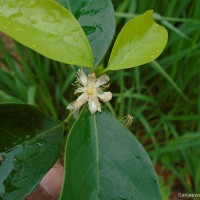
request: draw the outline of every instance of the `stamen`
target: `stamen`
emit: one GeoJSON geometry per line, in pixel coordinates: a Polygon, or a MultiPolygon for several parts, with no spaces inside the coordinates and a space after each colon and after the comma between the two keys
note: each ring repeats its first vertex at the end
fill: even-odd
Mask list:
{"type": "Polygon", "coordinates": [[[132,123],[133,119],[133,116],[129,114],[128,115],[123,117],[120,121],[122,122],[122,125],[123,123],[125,127],[129,127],[132,123]]]}
{"type": "Polygon", "coordinates": [[[94,93],[94,89],[92,88],[87,88],[87,94],[89,95],[93,95],[94,93]]]}

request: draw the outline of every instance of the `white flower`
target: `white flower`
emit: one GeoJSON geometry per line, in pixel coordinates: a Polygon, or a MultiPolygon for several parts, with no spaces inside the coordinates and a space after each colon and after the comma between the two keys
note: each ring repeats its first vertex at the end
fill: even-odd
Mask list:
{"type": "Polygon", "coordinates": [[[76,100],[68,105],[67,109],[75,111],[79,110],[81,106],[87,102],[88,102],[90,112],[93,114],[94,113],[97,111],[101,112],[101,105],[99,101],[99,99],[104,102],[109,101],[110,101],[112,97],[112,93],[110,92],[105,92],[103,93],[101,92],[103,88],[102,86],[106,84],[109,80],[109,78],[107,75],[103,75],[101,76],[97,79],[94,73],[93,74],[89,74],[88,77],[86,75],[83,70],[79,70],[77,73],[77,82],[79,87],[76,89],[75,94],[82,93],[76,100]]]}

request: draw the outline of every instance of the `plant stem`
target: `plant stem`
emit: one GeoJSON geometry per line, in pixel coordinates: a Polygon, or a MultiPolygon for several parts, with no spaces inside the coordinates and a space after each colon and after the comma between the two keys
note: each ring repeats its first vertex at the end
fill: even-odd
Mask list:
{"type": "Polygon", "coordinates": [[[72,115],[73,117],[74,111],[70,111],[69,115],[67,117],[64,121],[65,124],[69,124],[68,123],[71,119],[72,115]]]}

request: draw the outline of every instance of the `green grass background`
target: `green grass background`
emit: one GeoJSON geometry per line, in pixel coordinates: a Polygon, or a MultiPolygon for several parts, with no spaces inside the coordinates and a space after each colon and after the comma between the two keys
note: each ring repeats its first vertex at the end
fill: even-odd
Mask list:
{"type": "MultiPolygon", "coordinates": [[[[168,200],[173,192],[178,186],[178,192],[200,193],[200,78],[200,0],[127,0],[121,1],[117,0],[113,0],[117,24],[116,36],[126,22],[135,16],[153,8],[155,13],[154,16],[155,20],[167,28],[169,33],[169,38],[167,46],[161,56],[156,60],[146,65],[131,69],[109,72],[111,78],[110,89],[113,93],[113,100],[105,106],[119,119],[129,114],[133,116],[133,123],[129,128],[137,137],[146,149],[156,167],[158,173],[160,177],[161,187],[164,199],[168,200]]],[[[70,84],[75,80],[75,74],[73,69],[69,66],[52,61],[28,49],[17,43],[8,51],[4,41],[1,38],[0,43],[0,102],[23,102],[36,105],[55,118],[65,119],[68,113],[64,108],[74,99],[73,92],[75,87],[70,84]]],[[[106,63],[110,50],[103,61],[106,63]]]]}

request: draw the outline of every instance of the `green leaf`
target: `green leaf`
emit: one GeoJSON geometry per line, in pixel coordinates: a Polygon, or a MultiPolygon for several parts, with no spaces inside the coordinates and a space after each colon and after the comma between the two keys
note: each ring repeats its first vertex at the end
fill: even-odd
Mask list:
{"type": "Polygon", "coordinates": [[[93,67],[93,57],[91,49],[88,41],[80,25],[70,12],[69,12],[60,5],[52,0],[11,0],[3,1],[5,0],[0,0],[0,30],[4,32],[10,36],[24,45],[51,59],[70,64],[89,67],[93,67]]]}
{"type": "Polygon", "coordinates": [[[30,193],[56,161],[60,152],[63,135],[63,125],[47,116],[33,106],[22,104],[0,104],[0,142],[1,140],[0,149],[0,200],[22,200],[26,194],[30,193]]]}
{"type": "Polygon", "coordinates": [[[65,178],[60,200],[67,200],[65,199],[73,200],[87,199],[94,200],[142,200],[146,199],[151,200],[161,200],[157,177],[150,160],[146,152],[134,136],[120,123],[107,112],[98,113],[92,116],[86,108],[81,113],[77,121],[72,129],[68,138],[65,153],[65,178]]]}
{"type": "Polygon", "coordinates": [[[93,51],[94,59],[94,66],[97,66],[105,54],[112,40],[115,30],[115,18],[114,11],[111,0],[89,0],[91,1],[85,0],[78,1],[76,0],[70,0],[66,1],[60,0],[55,0],[58,2],[69,9],[80,23],[87,36],[93,51]]]}
{"type": "Polygon", "coordinates": [[[116,70],[134,67],[147,63],[157,58],[161,53],[166,45],[168,36],[167,30],[163,27],[159,25],[154,21],[152,17],[153,11],[149,10],[143,14],[136,17],[127,23],[119,34],[113,48],[109,61],[108,66],[104,71],[111,70],[116,70]]]}

